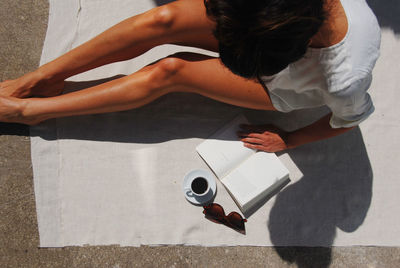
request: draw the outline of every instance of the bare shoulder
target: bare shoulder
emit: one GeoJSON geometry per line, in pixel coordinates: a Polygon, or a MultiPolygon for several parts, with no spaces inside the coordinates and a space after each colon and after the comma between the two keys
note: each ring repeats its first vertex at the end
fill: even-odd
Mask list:
{"type": "Polygon", "coordinates": [[[334,45],[342,41],[345,37],[348,31],[348,20],[345,11],[342,5],[340,0],[327,0],[326,3],[327,20],[322,26],[318,33],[312,38],[310,47],[320,48],[329,47],[334,45]]]}

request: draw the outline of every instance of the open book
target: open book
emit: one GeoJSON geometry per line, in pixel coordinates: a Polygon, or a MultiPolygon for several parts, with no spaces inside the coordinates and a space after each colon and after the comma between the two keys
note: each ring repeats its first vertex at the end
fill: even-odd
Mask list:
{"type": "Polygon", "coordinates": [[[289,172],[274,153],[270,153],[253,150],[243,146],[243,142],[238,139],[237,132],[239,129],[239,124],[248,123],[247,119],[243,116],[239,116],[222,128],[209,138],[199,145],[196,149],[199,154],[213,171],[228,191],[242,212],[245,213],[260,201],[266,197],[272,195],[278,190],[289,182],[289,172]]]}

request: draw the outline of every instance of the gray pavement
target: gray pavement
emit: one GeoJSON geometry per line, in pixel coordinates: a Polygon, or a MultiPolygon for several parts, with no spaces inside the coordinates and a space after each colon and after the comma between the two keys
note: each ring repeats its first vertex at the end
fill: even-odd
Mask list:
{"type": "MultiPolygon", "coordinates": [[[[0,267],[165,267],[323,267],[398,267],[400,260],[400,248],[364,247],[316,248],[301,248],[287,247],[283,248],[265,247],[225,247],[212,248],[179,246],[126,248],[116,246],[98,247],[70,247],[58,249],[38,249],[39,244],[30,152],[29,129],[24,126],[0,123],[0,267]]],[[[0,0],[0,80],[15,78],[34,69],[38,66],[47,24],[48,4],[46,0],[0,0]]]]}

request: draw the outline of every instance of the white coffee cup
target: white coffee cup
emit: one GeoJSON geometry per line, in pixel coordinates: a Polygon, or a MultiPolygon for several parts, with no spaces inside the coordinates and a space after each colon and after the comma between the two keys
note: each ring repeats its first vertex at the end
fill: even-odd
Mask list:
{"type": "Polygon", "coordinates": [[[187,195],[197,197],[202,197],[206,195],[210,192],[210,184],[208,179],[204,177],[200,176],[195,176],[188,181],[188,186],[185,190],[187,195]]]}

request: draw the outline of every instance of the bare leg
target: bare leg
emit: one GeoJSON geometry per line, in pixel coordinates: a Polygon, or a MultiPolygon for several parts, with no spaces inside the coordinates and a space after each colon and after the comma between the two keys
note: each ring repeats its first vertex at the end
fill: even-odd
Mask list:
{"type": "Polygon", "coordinates": [[[275,110],[266,91],[257,81],[247,80],[235,75],[220,63],[219,59],[191,53],[183,53],[166,58],[131,75],[90,88],[59,96],[47,98],[17,99],[12,100],[0,98],[0,121],[17,122],[32,124],[51,118],[85,114],[103,113],[133,109],[144,105],[163,95],[172,92],[190,92],[200,94],[213,99],[230,104],[254,109],[275,110]],[[19,101],[20,109],[14,110],[18,106],[14,101],[19,101]]]}
{"type": "Polygon", "coordinates": [[[216,51],[218,47],[217,42],[212,35],[213,23],[206,15],[203,0],[179,0],[125,20],[109,29],[98,36],[51,62],[42,66],[35,71],[15,80],[11,80],[0,83],[0,94],[15,97],[28,97],[33,95],[48,96],[54,96],[61,93],[64,80],[73,75],[110,63],[129,59],[137,56],[156,46],[166,43],[198,47],[216,51]]]}

